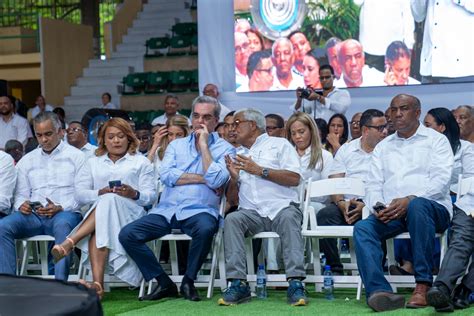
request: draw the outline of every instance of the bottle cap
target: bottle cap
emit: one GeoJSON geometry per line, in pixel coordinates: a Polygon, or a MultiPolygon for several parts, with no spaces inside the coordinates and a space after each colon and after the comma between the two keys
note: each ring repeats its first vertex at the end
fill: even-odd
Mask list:
{"type": "Polygon", "coordinates": [[[264,270],[264,265],[263,264],[259,264],[258,269],[260,270],[264,270]]]}

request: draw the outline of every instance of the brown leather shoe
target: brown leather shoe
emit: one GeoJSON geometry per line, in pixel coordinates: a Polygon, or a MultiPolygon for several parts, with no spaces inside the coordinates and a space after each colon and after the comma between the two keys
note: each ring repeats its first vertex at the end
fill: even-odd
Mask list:
{"type": "Polygon", "coordinates": [[[426,296],[428,290],[432,287],[425,284],[421,284],[417,283],[412,295],[406,306],[408,308],[423,308],[428,306],[426,296]]]}
{"type": "Polygon", "coordinates": [[[404,296],[388,292],[376,292],[370,296],[368,300],[368,304],[374,311],[379,312],[388,311],[397,309],[404,308],[405,304],[405,300],[404,296]]]}

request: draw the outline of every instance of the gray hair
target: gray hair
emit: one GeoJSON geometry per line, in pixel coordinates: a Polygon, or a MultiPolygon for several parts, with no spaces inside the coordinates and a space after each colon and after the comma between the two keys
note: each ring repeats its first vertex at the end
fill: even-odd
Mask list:
{"type": "Polygon", "coordinates": [[[474,117],[474,106],[468,105],[461,105],[457,107],[456,110],[461,109],[466,109],[469,113],[470,115],[474,117]]]}
{"type": "Polygon", "coordinates": [[[205,103],[214,105],[214,116],[218,119],[220,118],[221,108],[220,104],[219,104],[218,100],[212,97],[203,95],[204,96],[199,96],[194,99],[192,103],[192,106],[191,113],[194,113],[195,106],[196,104],[205,103]]]}
{"type": "Polygon", "coordinates": [[[46,121],[51,121],[56,131],[62,128],[62,125],[60,120],[57,114],[48,110],[37,115],[33,120],[33,126],[36,126],[36,124],[42,123],[46,121]]]}
{"type": "Polygon", "coordinates": [[[275,57],[275,50],[278,45],[283,42],[289,44],[291,52],[292,55],[293,53],[293,46],[291,42],[288,38],[284,37],[279,37],[281,38],[276,39],[272,46],[272,57],[275,57]]]}
{"type": "Polygon", "coordinates": [[[266,132],[266,123],[264,114],[259,110],[251,108],[245,108],[235,112],[234,117],[239,114],[242,113],[245,120],[252,121],[256,122],[256,124],[259,130],[264,133],[266,132]]]}

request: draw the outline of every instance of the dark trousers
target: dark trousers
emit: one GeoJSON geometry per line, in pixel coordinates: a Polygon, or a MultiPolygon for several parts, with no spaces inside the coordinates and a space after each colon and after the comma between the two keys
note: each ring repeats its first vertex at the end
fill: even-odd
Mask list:
{"type": "Polygon", "coordinates": [[[431,283],[433,280],[432,272],[433,266],[433,254],[435,239],[435,233],[440,233],[445,231],[449,224],[449,214],[445,207],[431,200],[423,198],[416,198],[409,203],[407,212],[405,218],[390,221],[386,224],[377,219],[374,215],[370,215],[367,219],[356,222],[354,229],[354,240],[358,266],[361,277],[366,289],[367,297],[378,291],[388,292],[392,292],[392,288],[385,278],[381,263],[383,259],[383,251],[381,246],[384,241],[406,231],[410,233],[413,252],[413,259],[416,282],[424,282],[431,283]]]}
{"type": "MultiPolygon", "coordinates": [[[[454,206],[452,224],[450,235],[450,244],[442,263],[438,276],[436,279],[435,284],[441,283],[447,286],[451,292],[454,288],[459,277],[463,276],[470,259],[474,251],[474,219],[463,211],[454,206]]],[[[472,291],[474,291],[474,263],[471,261],[468,274],[466,274],[462,280],[463,285],[464,285],[472,291]]]]}
{"type": "MultiPolygon", "coordinates": [[[[326,265],[330,265],[332,271],[341,272],[343,271],[343,266],[341,262],[339,253],[337,245],[337,238],[325,238],[320,240],[320,250],[324,253],[326,260],[326,265]]],[[[332,203],[320,210],[317,215],[317,221],[318,225],[323,226],[342,226],[348,225],[345,220],[344,216],[340,210],[335,204],[332,203]]]]}
{"type": "Polygon", "coordinates": [[[213,238],[218,228],[218,220],[210,214],[204,213],[200,213],[179,222],[174,216],[169,224],[164,216],[152,214],[143,217],[123,227],[119,235],[119,240],[129,255],[135,262],[142,273],[146,281],[148,281],[160,275],[165,273],[151,249],[145,244],[150,241],[171,233],[171,229],[180,229],[192,238],[188,255],[187,267],[185,275],[190,279],[195,280],[200,269],[210,250],[213,238]]]}

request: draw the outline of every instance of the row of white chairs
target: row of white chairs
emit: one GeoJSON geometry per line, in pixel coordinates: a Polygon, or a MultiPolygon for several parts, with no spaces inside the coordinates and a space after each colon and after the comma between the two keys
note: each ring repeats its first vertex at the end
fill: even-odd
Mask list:
{"type": "MultiPolygon", "coordinates": [[[[363,197],[365,193],[365,186],[361,180],[352,178],[335,178],[315,181],[308,180],[301,192],[302,197],[304,192],[302,234],[306,241],[310,243],[310,253],[305,253],[312,265],[312,274],[308,274],[304,282],[315,284],[316,291],[321,291],[325,276],[321,274],[319,240],[323,238],[346,238],[352,241],[353,231],[353,226],[318,226],[316,218],[316,211],[311,205],[311,198],[340,194],[363,197]]],[[[218,285],[223,291],[227,286],[225,275],[225,264],[223,244],[223,230],[221,226],[215,236],[210,256],[210,265],[205,265],[195,283],[196,287],[207,287],[207,297],[212,298],[214,286],[218,285]],[[203,274],[204,270],[209,271],[209,274],[203,274]]],[[[150,243],[151,248],[155,250],[155,254],[159,257],[162,241],[168,241],[170,245],[170,256],[171,266],[170,277],[176,283],[180,284],[184,275],[179,275],[176,247],[177,241],[191,240],[190,236],[181,233],[164,235],[156,241],[150,243]]],[[[28,247],[28,242],[40,242],[40,259],[42,270],[41,276],[47,275],[47,242],[54,241],[54,237],[41,235],[22,240],[23,254],[19,274],[26,275],[29,258],[28,247]]],[[[352,271],[352,275],[334,276],[334,283],[336,287],[348,287],[357,288],[357,299],[360,299],[362,291],[362,283],[357,271],[357,264],[353,246],[351,246],[351,262],[347,267],[352,271]]],[[[252,244],[252,240],[259,239],[271,239],[280,238],[276,232],[262,232],[246,239],[247,265],[247,280],[254,291],[256,280],[252,244]]],[[[398,276],[388,275],[387,277],[395,292],[400,287],[413,287],[415,282],[413,276],[398,276]]],[[[474,177],[463,179],[460,175],[458,186],[457,198],[467,193],[474,184],[474,177]]],[[[284,274],[267,274],[267,281],[269,285],[278,286],[284,286],[288,284],[284,274]]],[[[393,239],[387,240],[388,264],[395,264],[394,256],[393,239]]],[[[441,262],[447,247],[447,237],[445,233],[435,235],[441,242],[441,262]]],[[[71,276],[70,281],[79,278],[90,278],[90,272],[81,265],[78,275],[71,276]]],[[[143,296],[145,292],[150,293],[152,288],[153,280],[147,284],[143,280],[140,287],[139,296],[143,296]]],[[[220,207],[220,215],[224,214],[226,202],[225,197],[222,197],[220,207]]],[[[394,238],[406,239],[410,238],[409,233],[403,233],[394,238]]],[[[363,217],[369,216],[365,209],[363,217]]],[[[262,263],[262,256],[258,259],[262,263]]],[[[111,283],[115,283],[110,277],[111,283]]]]}

